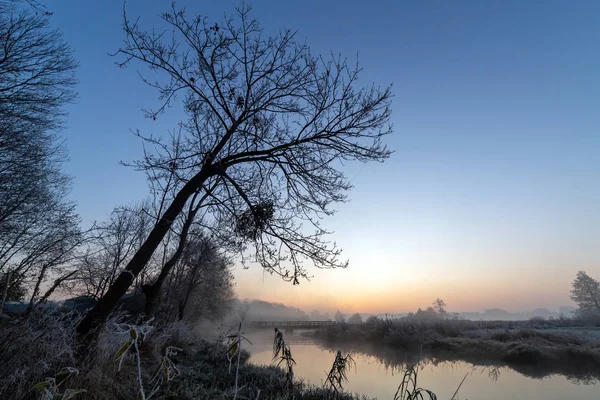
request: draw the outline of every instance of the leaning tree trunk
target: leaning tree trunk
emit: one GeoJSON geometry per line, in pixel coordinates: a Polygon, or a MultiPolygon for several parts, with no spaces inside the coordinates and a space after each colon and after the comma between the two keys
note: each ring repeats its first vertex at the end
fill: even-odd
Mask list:
{"type": "Polygon", "coordinates": [[[85,316],[77,327],[78,339],[83,339],[94,329],[104,322],[120,299],[127,291],[134,280],[145,267],[162,240],[170,228],[173,222],[181,212],[188,200],[204,183],[215,172],[206,164],[205,167],[189,181],[185,185],[177,194],[171,204],[154,227],[140,248],[100,300],[85,316]]]}
{"type": "Polygon", "coordinates": [[[154,283],[142,286],[142,290],[145,296],[145,306],[144,313],[148,316],[154,315],[156,309],[156,305],[162,286],[170,272],[180,259],[186,244],[189,230],[203,200],[202,198],[196,207],[192,207],[198,193],[197,191],[191,201],[189,211],[181,231],[177,248],[172,257],[164,264],[158,277],[154,283]]]}
{"type": "Polygon", "coordinates": [[[179,247],[183,248],[185,239],[180,239],[180,244],[172,257],[166,262],[162,268],[158,278],[154,283],[145,285],[142,286],[142,291],[145,296],[145,304],[144,313],[148,316],[154,315],[156,309],[156,305],[160,292],[162,286],[172,268],[174,267],[181,257],[182,253],[179,247]]]}

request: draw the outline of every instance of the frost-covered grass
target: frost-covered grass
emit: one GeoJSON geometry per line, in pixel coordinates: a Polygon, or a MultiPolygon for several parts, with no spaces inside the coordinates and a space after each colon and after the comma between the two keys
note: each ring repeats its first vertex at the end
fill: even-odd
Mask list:
{"type": "Polygon", "coordinates": [[[29,318],[18,321],[13,321],[6,327],[0,329],[0,399],[16,399],[23,398],[31,393],[31,389],[34,384],[45,381],[47,377],[52,377],[64,367],[73,367],[75,362],[75,340],[74,329],[78,318],[72,314],[56,315],[41,311],[34,311],[29,318]]]}
{"type": "Polygon", "coordinates": [[[99,333],[95,342],[83,351],[76,351],[75,329],[79,316],[72,314],[53,314],[40,311],[34,313],[26,319],[12,322],[8,327],[0,329],[0,399],[73,399],[112,400],[144,398],[181,400],[223,398],[248,399],[359,399],[359,395],[353,395],[313,386],[295,379],[291,385],[289,373],[276,366],[257,366],[248,362],[249,354],[243,350],[234,355],[240,361],[231,366],[227,357],[232,350],[225,340],[207,343],[191,326],[184,323],[173,323],[161,325],[159,321],[152,321],[153,325],[124,317],[113,317],[99,333]],[[169,377],[162,379],[162,373],[168,373],[169,377]]]}
{"type": "Polygon", "coordinates": [[[0,329],[0,399],[35,399],[40,398],[67,399],[63,396],[50,397],[42,390],[46,387],[62,394],[85,390],[84,394],[78,394],[71,398],[100,399],[136,399],[140,390],[140,381],[144,386],[145,394],[144,398],[148,399],[156,386],[157,381],[164,382],[163,377],[156,374],[158,366],[163,371],[165,366],[169,367],[169,347],[177,347],[189,352],[193,344],[192,330],[186,324],[178,323],[154,327],[146,337],[136,342],[140,346],[137,353],[132,346],[119,354],[119,350],[133,338],[128,330],[123,332],[122,326],[136,322],[120,317],[113,317],[99,333],[95,342],[83,351],[78,352],[75,331],[80,316],[73,314],[51,313],[41,310],[33,313],[29,317],[14,321],[7,327],[0,329]],[[76,371],[65,376],[61,371],[76,371]],[[54,388],[53,382],[61,384],[54,388]]]}
{"type": "Polygon", "coordinates": [[[554,373],[560,373],[570,376],[600,378],[600,336],[593,330],[561,329],[552,325],[537,321],[498,322],[449,320],[427,321],[395,320],[372,318],[360,325],[337,324],[315,334],[330,344],[337,346],[341,343],[350,344],[369,344],[369,352],[382,357],[395,351],[401,351],[405,354],[416,354],[440,360],[456,360],[460,359],[477,364],[491,364],[506,365],[530,376],[542,376],[554,373]]]}

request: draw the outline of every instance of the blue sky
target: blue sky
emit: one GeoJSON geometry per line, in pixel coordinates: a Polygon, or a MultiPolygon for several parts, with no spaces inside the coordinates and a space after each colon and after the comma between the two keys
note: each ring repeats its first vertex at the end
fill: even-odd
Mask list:
{"type": "MultiPolygon", "coordinates": [[[[394,84],[393,118],[395,132],[387,144],[396,152],[385,164],[348,166],[347,171],[355,186],[350,199],[327,224],[352,264],[347,271],[313,271],[313,282],[294,287],[263,276],[258,268],[236,271],[239,296],[277,300],[310,309],[324,304],[347,311],[408,311],[442,296],[454,311],[500,307],[514,310],[570,304],[567,292],[577,270],[583,269],[600,279],[600,256],[596,249],[600,233],[600,78],[600,23],[600,3],[593,1],[433,1],[415,2],[393,1],[251,1],[254,14],[269,33],[289,27],[310,45],[314,53],[340,53],[352,59],[358,54],[364,83],[394,84]]],[[[79,102],[69,107],[68,126],[64,133],[72,157],[65,170],[75,177],[73,196],[86,223],[106,217],[114,206],[142,199],[147,193],[144,175],[117,164],[140,156],[141,145],[128,129],[158,134],[174,127],[181,115],[177,107],[155,122],[144,119],[140,109],[156,105],[156,94],[139,80],[135,68],[119,69],[107,54],[119,48],[122,38],[122,1],[64,1],[47,3],[54,12],[51,24],[60,28],[80,63],[79,102]]],[[[169,2],[130,0],[126,6],[131,18],[139,16],[141,25],[151,29],[158,21],[157,15],[169,7],[169,2]]],[[[240,2],[228,1],[179,2],[192,14],[199,13],[217,22],[240,2]]]]}

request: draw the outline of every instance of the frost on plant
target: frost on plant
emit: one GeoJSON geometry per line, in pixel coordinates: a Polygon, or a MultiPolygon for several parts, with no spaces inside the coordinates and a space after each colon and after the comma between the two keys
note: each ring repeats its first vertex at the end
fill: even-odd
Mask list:
{"type": "Polygon", "coordinates": [[[62,393],[60,387],[69,377],[70,377],[79,373],[77,369],[70,367],[66,367],[61,370],[53,377],[49,377],[44,381],[38,383],[32,388],[39,393],[39,400],[69,400],[74,398],[78,394],[84,393],[87,391],[83,389],[65,389],[62,393]]]}
{"type": "Polygon", "coordinates": [[[158,391],[162,385],[167,383],[181,374],[171,358],[177,354],[182,349],[172,346],[166,347],[165,352],[159,364],[155,369],[150,379],[150,387],[147,395],[144,386],[139,348],[143,341],[153,328],[150,324],[154,319],[150,319],[141,325],[129,324],[116,324],[117,330],[116,334],[128,335],[129,337],[113,357],[114,361],[118,361],[119,365],[118,370],[120,371],[124,360],[130,349],[133,349],[137,368],[137,378],[139,390],[137,399],[147,400],[153,397],[158,391]]]}

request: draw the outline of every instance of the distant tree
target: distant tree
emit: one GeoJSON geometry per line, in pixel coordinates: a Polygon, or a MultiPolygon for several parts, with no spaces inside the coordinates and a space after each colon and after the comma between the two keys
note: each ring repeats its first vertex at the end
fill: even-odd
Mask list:
{"type": "Polygon", "coordinates": [[[529,318],[529,322],[533,324],[542,324],[547,320],[543,317],[539,316],[534,316],[529,318]]]}
{"type": "Polygon", "coordinates": [[[339,323],[343,323],[345,322],[345,318],[343,314],[338,310],[335,314],[334,317],[335,322],[339,323]]]}
{"type": "Polygon", "coordinates": [[[452,312],[447,314],[447,319],[449,319],[455,321],[465,319],[457,312],[452,312]]]}
{"type": "Polygon", "coordinates": [[[432,321],[439,320],[441,317],[433,307],[428,307],[425,311],[420,308],[413,314],[411,316],[410,312],[407,317],[408,319],[412,319],[424,321],[432,321]]]}
{"type": "Polygon", "coordinates": [[[348,323],[353,324],[362,324],[363,320],[360,314],[359,313],[355,313],[348,319],[348,323]]]}
{"type": "Polygon", "coordinates": [[[591,316],[591,315],[600,316],[600,283],[596,280],[588,275],[585,271],[579,271],[572,285],[571,298],[578,306],[576,314],[582,317],[591,316]]]}
{"type": "Polygon", "coordinates": [[[147,153],[137,166],[143,170],[174,170],[177,177],[172,198],[140,248],[103,297],[78,325],[80,337],[104,321],[118,301],[147,265],[153,254],[193,195],[199,191],[206,193],[214,180],[221,181],[207,199],[213,219],[229,225],[243,248],[240,252],[243,262],[251,261],[295,284],[307,274],[303,263],[308,261],[321,268],[345,267],[347,262],[339,260],[340,249],[323,238],[328,232],[320,226],[320,217],[333,213],[331,205],[344,200],[351,185],[339,167],[347,161],[384,161],[391,153],[382,143],[382,138],[392,132],[390,121],[391,88],[359,87],[359,68],[348,64],[344,58],[314,57],[305,43],[296,41],[294,32],[287,30],[275,37],[264,36],[261,26],[250,16],[248,7],[242,5],[235,18],[228,17],[220,24],[208,24],[205,18],[188,18],[183,11],[175,8],[162,15],[162,22],[173,28],[163,32],[141,30],[137,22],[124,21],[125,40],[117,55],[122,56],[121,67],[137,62],[146,65],[157,78],[144,78],[145,82],[157,89],[160,101],[157,109],[148,111],[147,116],[155,120],[179,98],[188,117],[168,143],[146,134],[145,141],[156,153],[147,153]]]}
{"type": "Polygon", "coordinates": [[[442,319],[446,319],[447,315],[447,314],[446,308],[445,310],[446,304],[442,299],[438,298],[433,302],[433,307],[435,311],[439,314],[442,319]]]}

